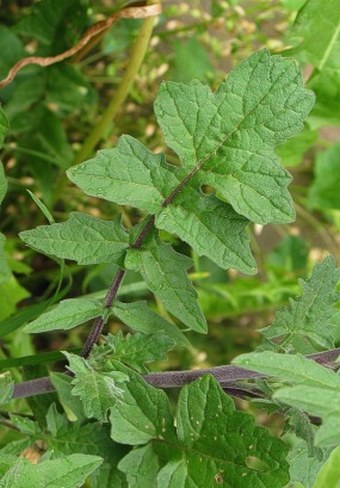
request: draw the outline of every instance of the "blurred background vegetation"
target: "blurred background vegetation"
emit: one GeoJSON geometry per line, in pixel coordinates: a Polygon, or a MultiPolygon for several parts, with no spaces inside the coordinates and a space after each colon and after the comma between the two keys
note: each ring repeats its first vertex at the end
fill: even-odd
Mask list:
{"type": "MultiPolygon", "coordinates": [[[[176,156],[165,147],[153,113],[153,101],[162,80],[189,81],[195,78],[207,82],[214,91],[231,68],[257,49],[265,47],[276,53],[295,57],[300,64],[307,84],[317,95],[316,104],[301,133],[277,149],[283,164],[293,177],[290,189],[295,203],[297,219],[291,226],[255,225],[249,231],[259,271],[255,277],[246,277],[232,270],[221,270],[206,258],[198,258],[184,243],[174,242],[178,250],[191,256],[194,263],[191,274],[209,324],[208,336],[189,333],[193,349],[171,353],[168,361],[158,364],[156,368],[169,369],[195,368],[228,363],[234,356],[253,349],[260,341],[258,329],[270,323],[275,311],[300,292],[298,278],[308,276],[315,261],[330,253],[339,259],[340,195],[340,116],[340,52],[332,51],[325,57],[318,52],[324,29],[320,20],[316,24],[303,17],[306,0],[200,0],[185,1],[163,0],[163,12],[156,22],[147,52],[128,96],[102,135],[98,148],[113,147],[122,133],[132,134],[155,152],[165,151],[170,162],[176,164],[176,156]]],[[[1,156],[8,177],[9,189],[1,210],[0,231],[6,235],[5,249],[11,271],[0,279],[0,370],[11,366],[16,380],[44,374],[46,367],[59,367],[53,351],[80,349],[89,330],[89,324],[65,333],[31,336],[20,333],[20,327],[58,299],[92,294],[103,297],[114,275],[114,267],[109,265],[87,267],[66,263],[65,267],[54,261],[25,247],[18,238],[18,232],[47,223],[40,201],[48,208],[56,221],[64,221],[75,209],[109,220],[121,212],[124,225],[128,227],[142,218],[133,208],[123,208],[85,195],[66,179],[65,170],[77,160],[86,140],[115,96],[128,66],[131,49],[140,31],[143,20],[125,19],[115,23],[90,51],[48,68],[31,65],[22,70],[13,82],[0,91],[0,100],[9,118],[10,127],[1,156]]],[[[1,0],[0,5],[0,78],[4,77],[15,62],[27,55],[51,56],[60,53],[77,42],[88,27],[126,5],[123,1],[105,0],[1,0]]],[[[130,273],[121,288],[120,297],[127,301],[143,296],[161,314],[172,320],[159,302],[149,295],[140,276],[130,273]]],[[[112,320],[109,327],[114,332],[125,326],[112,320]]]]}

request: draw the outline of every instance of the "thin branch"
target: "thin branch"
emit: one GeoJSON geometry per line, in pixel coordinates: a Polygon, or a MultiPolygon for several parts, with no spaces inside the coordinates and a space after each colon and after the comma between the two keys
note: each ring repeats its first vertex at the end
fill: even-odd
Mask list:
{"type": "MultiPolygon", "coordinates": [[[[88,357],[94,345],[98,340],[106,322],[103,315],[96,318],[91,329],[81,353],[81,357],[88,357]]],[[[117,272],[107,293],[104,302],[103,308],[105,310],[111,307],[113,302],[117,295],[120,286],[125,276],[126,272],[125,270],[120,268],[117,272]]],[[[154,217],[152,216],[146,219],[146,223],[137,236],[134,242],[131,246],[132,248],[139,249],[147,236],[153,227],[154,223],[154,217]]]]}
{"type": "Polygon", "coordinates": [[[80,163],[90,156],[98,143],[105,135],[108,131],[112,122],[128,95],[145,56],[153,30],[155,20],[155,16],[160,14],[162,7],[158,4],[153,4],[143,9],[153,9],[153,16],[145,19],[130,54],[127,68],[123,77],[108,106],[102,115],[99,121],[94,127],[84,142],[81,148],[73,160],[73,165],[80,163]]]}
{"type": "MultiPolygon", "coordinates": [[[[174,388],[183,386],[205,374],[210,374],[214,376],[224,389],[233,394],[231,391],[238,392],[244,396],[250,396],[257,393],[255,391],[243,386],[234,384],[237,381],[243,381],[264,378],[266,375],[232,365],[225,365],[225,366],[189,371],[180,371],[153,373],[144,376],[144,379],[153,386],[161,388],[174,388]]],[[[13,398],[19,398],[28,397],[54,391],[54,387],[48,377],[36,379],[14,385],[14,389],[13,398]]],[[[326,367],[334,367],[334,363],[340,354],[340,348],[331,350],[305,356],[326,367]]]]}

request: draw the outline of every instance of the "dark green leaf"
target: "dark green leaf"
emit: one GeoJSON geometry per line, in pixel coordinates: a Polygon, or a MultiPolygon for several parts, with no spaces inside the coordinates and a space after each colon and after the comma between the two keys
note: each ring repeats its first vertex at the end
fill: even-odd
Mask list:
{"type": "Polygon", "coordinates": [[[252,416],[235,410],[232,400],[224,393],[214,378],[207,376],[193,382],[182,389],[178,402],[176,421],[177,436],[175,438],[169,414],[164,415],[164,429],[159,428],[159,421],[161,414],[157,412],[157,400],[160,408],[164,401],[164,394],[146,384],[136,375],[130,374],[130,382],[125,385],[129,390],[123,397],[123,404],[118,404],[111,410],[112,438],[119,437],[119,441],[134,444],[141,444],[151,441],[148,445],[131,451],[120,463],[119,467],[127,476],[132,488],[142,488],[149,479],[151,488],[161,487],[174,488],[179,486],[187,488],[191,487],[204,488],[217,485],[255,488],[271,487],[283,488],[288,481],[288,465],[285,459],[287,448],[284,443],[270,435],[265,429],[256,426],[252,416]],[[152,407],[144,400],[151,395],[153,402],[152,407]],[[151,411],[155,413],[149,425],[148,419],[151,411]],[[134,406],[134,414],[126,411],[134,406]],[[122,423],[122,415],[124,419],[124,427],[122,423]]]}
{"type": "Polygon", "coordinates": [[[91,488],[121,488],[125,487],[124,476],[117,468],[118,462],[126,452],[126,448],[113,442],[110,436],[110,432],[109,427],[98,422],[93,422],[85,424],[78,422],[70,422],[65,415],[59,414],[53,404],[47,415],[47,427],[50,435],[46,436],[46,441],[51,455],[53,459],[76,453],[83,454],[89,454],[99,456],[104,459],[100,467],[93,473],[89,477],[91,488]]]}

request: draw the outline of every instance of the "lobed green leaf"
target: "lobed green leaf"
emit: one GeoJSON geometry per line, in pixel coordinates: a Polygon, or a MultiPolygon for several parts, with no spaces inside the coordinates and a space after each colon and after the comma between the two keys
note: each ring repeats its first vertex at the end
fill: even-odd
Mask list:
{"type": "Polygon", "coordinates": [[[283,142],[289,137],[302,130],[303,120],[313,106],[314,100],[312,92],[304,89],[299,69],[293,60],[271,55],[268,50],[261,50],[252,55],[232,70],[214,95],[208,87],[198,82],[193,82],[188,85],[170,82],[162,83],[155,105],[155,111],[167,144],[179,155],[182,165],[193,174],[197,174],[199,183],[212,185],[221,197],[231,204],[237,212],[258,223],[279,222],[291,222],[294,218],[294,212],[287,188],[290,178],[279,162],[273,151],[276,145],[283,142]]]}
{"type": "Polygon", "coordinates": [[[283,487],[288,481],[288,463],[284,460],[288,449],[280,440],[273,437],[265,429],[256,426],[252,416],[235,410],[232,401],[223,391],[213,377],[207,376],[193,382],[182,389],[179,397],[176,418],[176,435],[169,414],[163,414],[163,428],[159,424],[161,416],[157,411],[157,400],[160,408],[166,398],[164,393],[148,385],[134,373],[130,372],[130,382],[126,385],[129,393],[124,393],[122,401],[111,410],[112,438],[134,445],[149,442],[147,445],[134,449],[117,466],[125,473],[132,488],[142,488],[149,481],[152,488],[166,487],[173,488],[180,486],[187,488],[194,486],[201,487],[213,486],[218,484],[225,487],[236,486],[243,488],[283,487]],[[134,417],[128,410],[133,404],[135,411],[134,417]],[[150,410],[155,413],[152,418],[151,424],[147,421],[150,417],[150,410]],[[125,422],[122,427],[122,414],[125,422]],[[152,407],[148,404],[153,401],[152,407]]]}

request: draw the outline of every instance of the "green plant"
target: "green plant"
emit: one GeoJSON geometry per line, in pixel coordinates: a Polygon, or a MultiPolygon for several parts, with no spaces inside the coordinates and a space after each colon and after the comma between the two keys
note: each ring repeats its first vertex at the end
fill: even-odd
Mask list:
{"type": "MultiPolygon", "coordinates": [[[[340,386],[335,364],[340,350],[335,348],[337,333],[335,322],[340,272],[331,256],[316,265],[309,279],[300,282],[302,294],[276,314],[271,326],[261,329],[263,340],[255,352],[237,356],[232,365],[188,371],[150,372],[149,364],[162,360],[174,350],[193,351],[187,332],[208,333],[201,293],[216,291],[225,299],[233,294],[225,284],[199,287],[200,301],[194,284],[201,273],[187,273],[194,261],[204,256],[221,269],[231,268],[248,275],[256,274],[256,263],[250,248],[249,225],[292,223],[296,214],[287,187],[291,179],[276,153],[276,147],[303,130],[305,120],[314,104],[314,94],[303,86],[300,70],[296,62],[263,49],[244,59],[213,92],[203,82],[163,82],[153,107],[167,146],[171,165],[165,154],[153,152],[131,135],[122,135],[113,149],[100,150],[93,158],[74,166],[61,160],[58,188],[68,188],[63,178],[66,169],[67,178],[90,197],[116,204],[106,220],[80,211],[72,212],[67,220],[56,224],[57,211],[51,211],[35,194],[31,196],[50,224],[19,232],[23,243],[54,260],[61,270],[45,299],[8,319],[0,331],[0,337],[12,335],[21,327],[27,341],[34,334],[74,331],[75,327],[94,320],[84,345],[73,350],[0,360],[1,369],[15,368],[0,374],[0,423],[8,432],[0,449],[0,487],[52,486],[131,487],[171,488],[178,484],[187,487],[305,487],[338,486],[337,458],[340,435],[340,386]],[[106,294],[93,292],[65,299],[71,286],[63,287],[64,279],[74,275],[67,261],[76,261],[77,269],[106,265],[113,277],[106,294]],[[281,414],[279,434],[256,424],[253,411],[244,412],[234,406],[231,396],[249,400],[254,408],[281,414]],[[67,359],[67,369],[47,373],[44,362],[67,359]],[[134,292],[150,290],[158,307],[128,294],[132,287],[134,292]],[[105,326],[113,320],[121,322],[118,330],[102,335],[105,326]],[[25,452],[40,459],[36,466],[18,455],[25,452]],[[163,389],[182,387],[177,398],[163,389]],[[23,378],[17,375],[20,365],[25,365],[23,378]]],[[[4,251],[5,237],[0,233],[0,284],[14,281],[13,269],[4,251]]],[[[285,250],[284,245],[266,262],[275,284],[285,250]]],[[[74,161],[89,153],[104,130],[101,121],[74,161]]],[[[0,141],[1,145],[10,127],[5,111],[0,110],[0,141]]],[[[0,164],[0,204],[7,193],[7,180],[0,164]]],[[[320,201],[323,188],[317,181],[310,193],[310,201],[320,201]]],[[[291,238],[286,240],[286,248],[302,250],[302,244],[291,238]]],[[[291,267],[298,269],[305,257],[300,253],[291,267]]],[[[40,12],[51,9],[48,0],[37,5],[40,12]]],[[[49,204],[52,208],[56,201],[50,194],[49,204]]],[[[247,287],[239,280],[241,292],[247,287]]]]}

